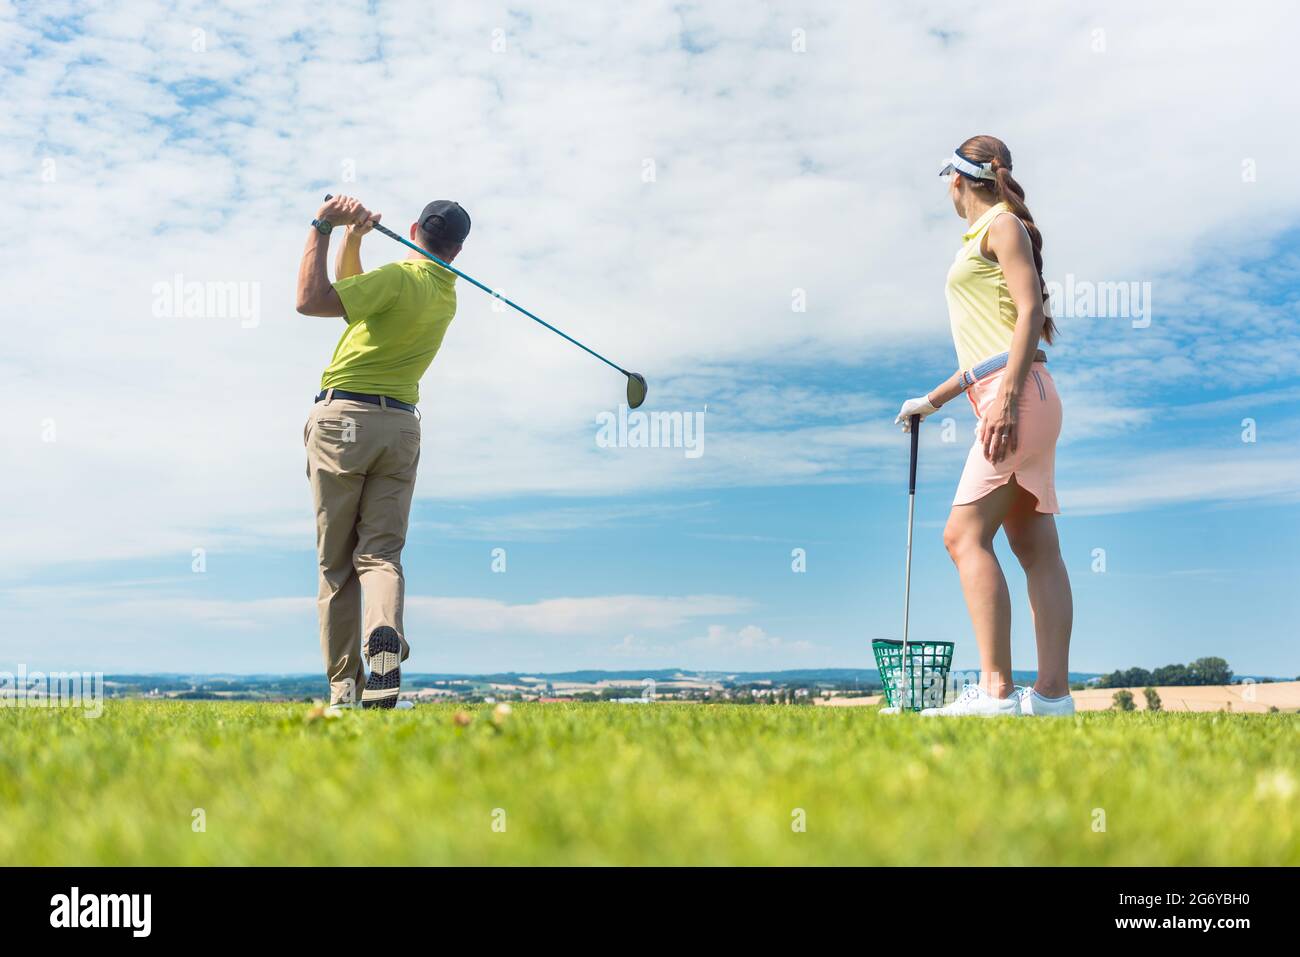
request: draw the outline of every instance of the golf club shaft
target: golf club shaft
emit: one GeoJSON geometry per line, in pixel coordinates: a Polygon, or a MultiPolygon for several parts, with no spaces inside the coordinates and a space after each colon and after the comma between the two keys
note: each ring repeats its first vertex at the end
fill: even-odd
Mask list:
{"type": "Polygon", "coordinates": [[[911,415],[910,420],[910,455],[908,509],[907,540],[905,566],[904,620],[900,667],[903,677],[905,690],[900,696],[901,707],[909,707],[912,699],[912,684],[908,659],[909,626],[910,612],[910,579],[914,516],[916,476],[919,442],[919,428],[921,419],[919,415],[911,415]]]}
{"type": "MultiPolygon", "coordinates": [[[[502,301],[524,315],[565,339],[626,376],[631,376],[629,372],[618,365],[516,303],[431,253],[399,235],[381,224],[375,223],[372,227],[383,234],[417,252],[492,296],[502,301]]],[[[332,194],[326,194],[325,201],[332,198],[332,194]]]]}
{"type": "Polygon", "coordinates": [[[904,622],[901,655],[901,669],[903,676],[906,700],[904,707],[909,706],[912,698],[911,689],[910,670],[908,664],[909,624],[910,598],[910,576],[912,545],[912,537],[915,495],[909,492],[908,517],[908,526],[905,575],[904,622]]]}

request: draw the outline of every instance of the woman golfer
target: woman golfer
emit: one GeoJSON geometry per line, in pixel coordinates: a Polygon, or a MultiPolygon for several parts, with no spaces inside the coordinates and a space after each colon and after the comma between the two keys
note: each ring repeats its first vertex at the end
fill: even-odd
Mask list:
{"type": "Polygon", "coordinates": [[[982,678],[946,707],[927,709],[922,713],[940,715],[1068,715],[1075,711],[1068,687],[1068,652],[1072,623],[1072,596],[1053,517],[1059,511],[1054,485],[1054,455],[1062,419],[1061,404],[1038,341],[1052,342],[1056,328],[1045,311],[1040,234],[1025,204],[1023,190],[1012,176],[1012,157],[1004,142],[985,134],[965,140],[942,169],[955,210],[969,225],[947,278],[945,290],[960,371],[929,394],[905,402],[897,420],[907,430],[910,415],[927,416],[965,390],[978,418],[976,441],[970,450],[944,533],[944,543],[957,569],[979,649],[982,678]],[[1032,688],[1014,688],[1010,650],[1010,601],[1007,584],[993,549],[993,538],[1000,527],[1025,571],[1038,651],[1038,679],[1032,688]]]}

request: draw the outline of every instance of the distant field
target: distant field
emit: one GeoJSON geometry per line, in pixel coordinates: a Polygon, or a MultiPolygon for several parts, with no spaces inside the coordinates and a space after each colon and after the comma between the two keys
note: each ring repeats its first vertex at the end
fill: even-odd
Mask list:
{"type": "MultiPolygon", "coordinates": [[[[1242,684],[1215,686],[1160,686],[1156,688],[1163,710],[1200,712],[1227,711],[1238,713],[1264,713],[1275,707],[1282,711],[1294,711],[1300,707],[1300,681],[1242,684]]],[[[1093,689],[1073,693],[1079,710],[1103,710],[1111,707],[1116,689],[1093,689]]],[[[1133,696],[1135,707],[1140,710],[1146,709],[1147,705],[1143,687],[1127,688],[1133,696]]]]}
{"type": "MultiPolygon", "coordinates": [[[[1156,688],[1164,711],[1203,712],[1265,713],[1276,707],[1280,711],[1300,711],[1300,681],[1209,686],[1160,686],[1156,688]]],[[[1076,708],[1081,711],[1104,711],[1112,708],[1116,688],[1092,688],[1073,692],[1076,708]]],[[[822,699],[817,701],[819,705],[837,707],[874,706],[881,703],[881,695],[822,699]]],[[[1143,687],[1126,688],[1133,696],[1136,710],[1148,708],[1143,687]]]]}
{"type": "Polygon", "coordinates": [[[1300,864],[1300,726],[1295,715],[1092,713],[1069,720],[948,721],[882,716],[872,709],[773,706],[568,704],[520,705],[497,728],[489,705],[465,709],[472,723],[457,727],[454,703],[313,719],[308,705],[118,700],[98,720],[70,712],[0,708],[0,864],[1041,864],[1300,864]],[[207,831],[192,830],[196,809],[202,809],[207,831]],[[806,816],[806,832],[795,832],[798,809],[806,816]]]}

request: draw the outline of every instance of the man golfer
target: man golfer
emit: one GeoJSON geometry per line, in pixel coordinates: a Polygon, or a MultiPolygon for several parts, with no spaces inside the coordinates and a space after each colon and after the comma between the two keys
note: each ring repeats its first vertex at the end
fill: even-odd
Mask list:
{"type": "MultiPolygon", "coordinates": [[[[401,562],[420,451],[419,381],[435,356],[456,310],[455,275],[416,253],[366,273],[360,262],[360,240],[382,218],[348,196],[327,199],[312,224],[298,275],[297,312],[308,316],[343,317],[347,325],[325,370],[304,433],[309,478],[316,511],[319,576],[318,607],[321,642],[332,706],[353,707],[360,686],[362,707],[394,708],[400,689],[400,662],[410,655],[403,624],[404,579],[401,562]],[[325,267],[332,229],[348,227],[336,260],[336,281],[331,285],[325,267]]],[[[411,241],[448,262],[456,258],[470,229],[470,216],[454,201],[430,202],[409,231],[411,241]]]]}

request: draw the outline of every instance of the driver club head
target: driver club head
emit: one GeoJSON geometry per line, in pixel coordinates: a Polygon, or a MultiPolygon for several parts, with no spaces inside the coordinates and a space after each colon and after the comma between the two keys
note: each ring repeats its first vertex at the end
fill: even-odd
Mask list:
{"type": "Polygon", "coordinates": [[[629,408],[636,409],[644,402],[648,389],[646,381],[642,375],[633,372],[628,374],[627,391],[627,400],[629,408]]]}

